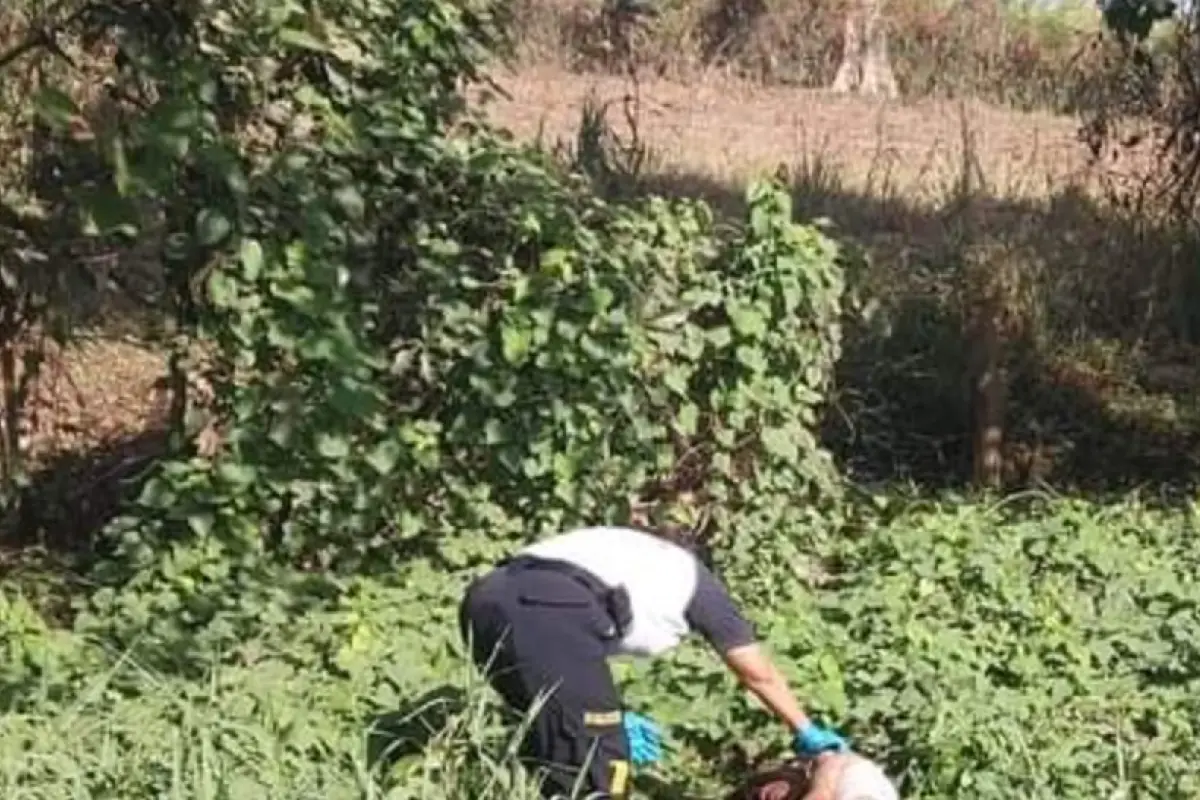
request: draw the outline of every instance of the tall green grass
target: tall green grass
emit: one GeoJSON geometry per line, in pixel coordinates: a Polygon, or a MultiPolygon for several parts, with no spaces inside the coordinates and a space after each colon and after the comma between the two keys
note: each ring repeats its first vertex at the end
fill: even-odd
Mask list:
{"type": "Polygon", "coordinates": [[[275,659],[248,668],[216,667],[203,680],[190,681],[151,672],[127,657],[111,670],[86,682],[76,698],[59,703],[47,698],[34,710],[0,716],[0,796],[13,800],[64,800],[68,798],[147,800],[291,800],[347,800],[464,798],[534,800],[538,778],[515,759],[515,748],[527,720],[508,725],[489,690],[463,676],[461,699],[438,699],[382,719],[371,717],[371,697],[339,695],[330,677],[295,669],[275,659]]]}

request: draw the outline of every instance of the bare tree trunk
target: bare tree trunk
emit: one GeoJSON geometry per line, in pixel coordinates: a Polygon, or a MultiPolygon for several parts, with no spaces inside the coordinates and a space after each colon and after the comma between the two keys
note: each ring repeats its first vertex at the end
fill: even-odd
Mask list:
{"type": "Polygon", "coordinates": [[[968,334],[969,352],[968,373],[971,381],[972,443],[972,483],[979,488],[997,489],[1002,485],[1004,464],[1003,453],[1008,377],[1005,370],[1001,311],[985,300],[968,334]]]}
{"type": "Polygon", "coordinates": [[[849,93],[855,91],[861,83],[863,45],[859,33],[859,0],[848,0],[849,5],[846,11],[843,28],[842,59],[831,87],[834,92],[849,93]]]}
{"type": "Polygon", "coordinates": [[[954,238],[958,240],[966,375],[970,421],[971,479],[974,487],[994,490],[1002,487],[1004,479],[1004,444],[1009,383],[1007,354],[1014,326],[1016,274],[1014,260],[1004,246],[988,245],[981,201],[986,195],[986,185],[966,105],[961,105],[960,112],[962,159],[953,214],[954,238]]]}
{"type": "Polygon", "coordinates": [[[863,36],[866,50],[864,58],[861,91],[865,94],[894,98],[899,95],[897,84],[890,62],[887,23],[883,17],[882,0],[868,0],[865,15],[863,36]]]}
{"type": "Polygon", "coordinates": [[[886,19],[884,15],[884,0],[848,0],[843,29],[843,57],[831,86],[832,91],[843,93],[856,93],[889,98],[899,97],[898,87],[890,62],[886,19]]]}
{"type": "Polygon", "coordinates": [[[0,343],[0,384],[3,400],[3,430],[0,439],[0,490],[9,490],[17,477],[20,466],[20,443],[19,428],[21,417],[21,403],[16,366],[15,344],[6,336],[0,343]]]}

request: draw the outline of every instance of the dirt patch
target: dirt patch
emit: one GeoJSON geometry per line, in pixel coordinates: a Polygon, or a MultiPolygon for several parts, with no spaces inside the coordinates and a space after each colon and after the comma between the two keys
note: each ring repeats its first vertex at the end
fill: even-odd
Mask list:
{"type": "Polygon", "coordinates": [[[63,348],[46,346],[46,356],[22,413],[21,444],[28,484],[5,510],[0,523],[0,541],[6,549],[38,545],[60,553],[88,550],[97,532],[111,519],[145,467],[166,450],[166,394],[163,389],[165,366],[163,353],[147,343],[126,339],[97,337],[80,339],[63,348]]]}
{"type": "Polygon", "coordinates": [[[161,426],[165,411],[161,380],[166,371],[164,354],[148,344],[132,340],[95,338],[75,342],[65,349],[52,349],[39,375],[24,415],[23,449],[33,466],[43,465],[66,453],[93,450],[144,433],[147,428],[161,426]]]}

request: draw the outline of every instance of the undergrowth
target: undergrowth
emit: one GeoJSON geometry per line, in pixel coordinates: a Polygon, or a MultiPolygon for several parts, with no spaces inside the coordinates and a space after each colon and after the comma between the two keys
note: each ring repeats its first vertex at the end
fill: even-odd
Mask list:
{"type": "MultiPolygon", "coordinates": [[[[999,504],[865,500],[787,530],[756,528],[718,554],[719,566],[811,709],[828,717],[899,777],[905,798],[1086,798],[1122,796],[1194,797],[1200,786],[1189,766],[1197,757],[1198,591],[1190,577],[1200,565],[1192,546],[1195,509],[1159,511],[1133,501],[1108,507],[1067,500],[1025,500],[999,504]]],[[[47,628],[12,592],[4,592],[3,637],[9,649],[1,672],[7,712],[0,722],[0,783],[7,797],[390,797],[529,797],[530,775],[510,757],[520,720],[508,719],[462,656],[453,614],[461,587],[482,565],[449,571],[432,555],[414,560],[388,578],[338,579],[278,569],[237,590],[254,602],[229,606],[186,637],[179,617],[145,615],[176,590],[162,577],[125,592],[117,611],[83,613],[69,632],[47,628]]],[[[736,687],[713,654],[694,643],[653,666],[616,663],[630,706],[653,714],[667,728],[668,758],[637,782],[647,797],[720,797],[754,761],[785,756],[787,738],[766,711],[736,687]]],[[[215,582],[213,595],[233,587],[215,582]]]]}

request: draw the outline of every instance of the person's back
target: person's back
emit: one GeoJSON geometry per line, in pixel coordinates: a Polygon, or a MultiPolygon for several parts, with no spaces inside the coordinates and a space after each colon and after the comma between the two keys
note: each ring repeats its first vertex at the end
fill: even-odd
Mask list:
{"type": "Polygon", "coordinates": [[[587,571],[612,588],[623,586],[629,596],[632,615],[631,626],[617,648],[619,654],[654,655],[673,648],[689,632],[688,609],[696,592],[701,566],[696,558],[685,549],[669,541],[635,529],[619,527],[593,527],[574,530],[526,547],[523,554],[569,562],[587,571]]]}
{"type": "MultiPolygon", "coordinates": [[[[706,635],[712,607],[719,606],[718,616],[728,616],[729,609],[724,590],[694,554],[673,542],[639,530],[623,527],[588,527],[574,530],[537,543],[524,549],[521,554],[568,562],[586,570],[611,588],[624,587],[630,598],[632,624],[617,648],[617,653],[644,656],[658,655],[674,647],[691,631],[700,628],[706,635]]],[[[718,619],[719,628],[730,623],[718,619]]]]}

